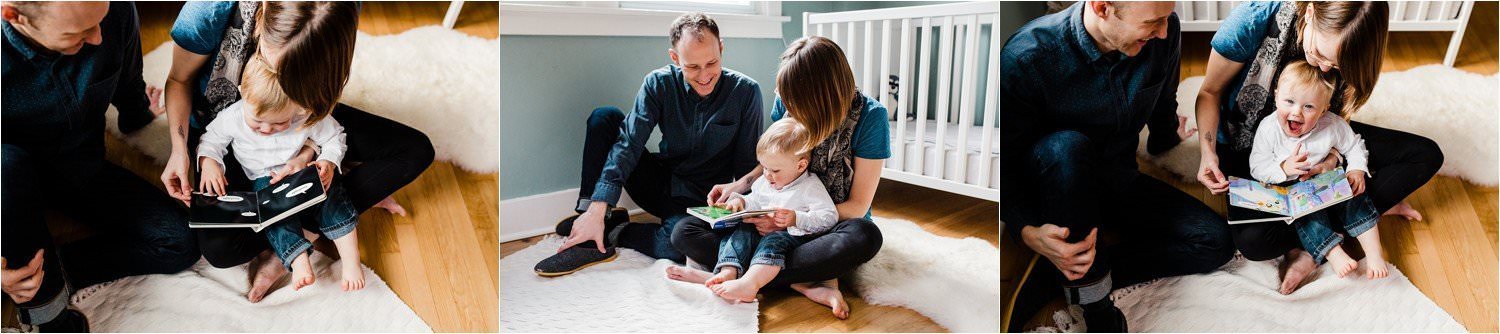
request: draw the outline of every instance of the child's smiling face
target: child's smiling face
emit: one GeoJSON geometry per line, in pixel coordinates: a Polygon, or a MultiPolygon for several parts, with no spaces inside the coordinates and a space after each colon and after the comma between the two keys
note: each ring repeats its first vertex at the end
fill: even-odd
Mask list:
{"type": "Polygon", "coordinates": [[[793,154],[778,152],[763,152],[756,155],[763,169],[763,177],[766,179],[773,189],[780,190],[800,176],[806,169],[808,162],[806,158],[800,158],[793,154]]]}
{"type": "Polygon", "coordinates": [[[1276,95],[1277,106],[1276,117],[1281,129],[1288,137],[1300,137],[1311,131],[1314,126],[1327,111],[1332,94],[1331,90],[1312,85],[1292,85],[1283,87],[1277,90],[1276,95]]]}
{"type": "Polygon", "coordinates": [[[288,105],[280,110],[256,112],[257,106],[247,103],[249,111],[244,113],[244,119],[247,125],[258,134],[265,136],[273,135],[289,129],[293,126],[294,122],[302,118],[302,113],[299,108],[292,104],[286,104],[288,105]]]}

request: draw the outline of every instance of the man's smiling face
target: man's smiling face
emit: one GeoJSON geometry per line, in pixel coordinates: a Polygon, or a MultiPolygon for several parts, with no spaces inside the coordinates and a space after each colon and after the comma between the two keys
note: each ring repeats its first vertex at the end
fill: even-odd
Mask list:
{"type": "Polygon", "coordinates": [[[669,52],[670,58],[683,70],[684,78],[698,95],[705,96],[711,94],[718,83],[722,67],[721,61],[723,48],[721,40],[711,32],[704,31],[699,33],[684,33],[681,40],[677,42],[669,52]]]}

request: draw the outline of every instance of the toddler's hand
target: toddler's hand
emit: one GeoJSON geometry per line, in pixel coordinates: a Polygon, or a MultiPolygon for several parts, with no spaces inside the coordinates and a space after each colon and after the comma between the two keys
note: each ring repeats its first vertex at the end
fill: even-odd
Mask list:
{"type": "Polygon", "coordinates": [[[776,208],[775,211],[771,217],[773,222],[777,227],[784,228],[795,226],[797,217],[795,211],[783,208],[776,208]]]}
{"type": "Polygon", "coordinates": [[[1307,152],[1301,151],[1303,145],[1299,143],[1295,148],[1291,156],[1281,163],[1281,167],[1286,176],[1290,178],[1299,177],[1307,174],[1311,167],[1310,163],[1307,160],[1307,152]]]}
{"type": "Polygon", "coordinates": [[[1349,182],[1354,195],[1359,195],[1363,193],[1365,189],[1366,172],[1359,170],[1351,171],[1345,175],[1349,182]]]}
{"type": "Polygon", "coordinates": [[[331,184],[334,173],[338,167],[328,160],[319,160],[313,163],[316,166],[321,183],[325,192],[327,191],[331,184]]]}
{"type": "Polygon", "coordinates": [[[721,207],[725,209],[729,210],[733,212],[738,212],[744,210],[746,206],[745,200],[741,197],[735,197],[723,203],[721,207]]]}
{"type": "Polygon", "coordinates": [[[286,177],[296,173],[305,167],[310,166],[308,162],[298,157],[294,157],[277,169],[272,171],[269,183],[274,184],[279,182],[286,177]]]}
{"type": "Polygon", "coordinates": [[[216,161],[206,157],[203,157],[200,162],[201,169],[200,178],[200,192],[216,195],[224,195],[227,183],[223,173],[222,166],[216,161]]]}

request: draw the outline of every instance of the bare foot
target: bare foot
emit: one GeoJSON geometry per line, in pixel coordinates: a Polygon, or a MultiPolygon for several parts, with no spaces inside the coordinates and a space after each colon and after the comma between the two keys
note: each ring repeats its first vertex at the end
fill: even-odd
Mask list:
{"type": "Polygon", "coordinates": [[[286,276],[288,272],[278,257],[271,250],[265,250],[249,263],[251,284],[246,296],[251,303],[256,303],[263,299],[265,295],[272,291],[279,281],[286,276]]]}
{"type": "Polygon", "coordinates": [[[1365,275],[1369,279],[1377,279],[1387,277],[1389,269],[1386,260],[1384,260],[1383,248],[1380,242],[1378,225],[1357,236],[1363,250],[1366,255],[1365,258],[1367,270],[1365,275]]]}
{"type": "Polygon", "coordinates": [[[343,291],[353,291],[363,289],[365,282],[362,269],[358,261],[346,260],[341,264],[342,270],[342,279],[341,284],[343,291]]]}
{"type": "Polygon", "coordinates": [[[1423,216],[1406,201],[1402,201],[1384,213],[1382,215],[1388,215],[1401,216],[1413,221],[1419,221],[1423,220],[1423,216]]]}
{"type": "Polygon", "coordinates": [[[1283,273],[1282,281],[1279,292],[1284,295],[1290,294],[1300,287],[1309,274],[1313,272],[1317,266],[1310,254],[1300,249],[1294,249],[1286,255],[1281,264],[1281,269],[1283,273]]]}
{"type": "Polygon", "coordinates": [[[391,214],[401,216],[407,216],[407,211],[398,203],[391,197],[388,196],[384,199],[376,204],[375,203],[375,207],[379,207],[384,209],[390,212],[391,214]]]}
{"type": "Polygon", "coordinates": [[[697,284],[703,284],[711,275],[710,273],[703,271],[682,266],[672,265],[666,268],[667,278],[674,280],[697,284]]]}
{"type": "Polygon", "coordinates": [[[711,289],[719,296],[727,300],[739,302],[754,302],[758,289],[753,282],[747,279],[734,279],[712,286],[711,289]]]}
{"type": "Polygon", "coordinates": [[[738,269],[734,267],[722,267],[719,272],[706,280],[703,284],[711,289],[716,285],[725,282],[736,279],[738,276],[738,269]]]}
{"type": "Polygon", "coordinates": [[[341,258],[341,274],[342,279],[341,284],[343,291],[350,291],[359,290],[363,288],[365,284],[363,273],[363,269],[360,263],[360,257],[358,241],[358,229],[354,229],[347,234],[339,238],[333,240],[337,252],[341,258]]]}
{"type": "Polygon", "coordinates": [[[1333,270],[1337,273],[1338,277],[1343,278],[1358,267],[1358,263],[1351,257],[1340,247],[1335,247],[1330,251],[1326,257],[1327,261],[1326,263],[1331,266],[1333,270]]]}
{"type": "Polygon", "coordinates": [[[812,300],[820,304],[830,307],[834,316],[839,319],[847,319],[850,311],[849,305],[847,304],[838,288],[837,279],[814,283],[796,283],[791,285],[792,288],[812,300]]]}
{"type": "Polygon", "coordinates": [[[315,279],[310,263],[309,256],[305,253],[299,255],[293,260],[291,273],[295,291],[314,283],[315,279]]]}

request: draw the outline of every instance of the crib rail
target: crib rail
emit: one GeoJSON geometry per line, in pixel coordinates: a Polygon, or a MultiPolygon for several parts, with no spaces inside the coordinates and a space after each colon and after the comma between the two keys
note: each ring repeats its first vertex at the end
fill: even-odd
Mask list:
{"type": "MultiPolygon", "coordinates": [[[[1456,59],[1457,52],[1475,1],[1390,1],[1390,31],[1453,31],[1443,64],[1451,67],[1456,59]]],[[[1176,11],[1182,24],[1182,31],[1215,31],[1232,9],[1245,1],[1177,1],[1176,11]]]]}
{"type": "Polygon", "coordinates": [[[844,50],[862,93],[879,99],[890,112],[892,125],[892,157],[885,162],[884,178],[989,200],[998,200],[998,57],[1001,39],[994,27],[1000,12],[1000,2],[973,2],[829,13],[804,13],[804,36],[816,35],[832,39],[844,50]],[[980,38],[986,30],[990,32],[987,39],[980,38]]]}

